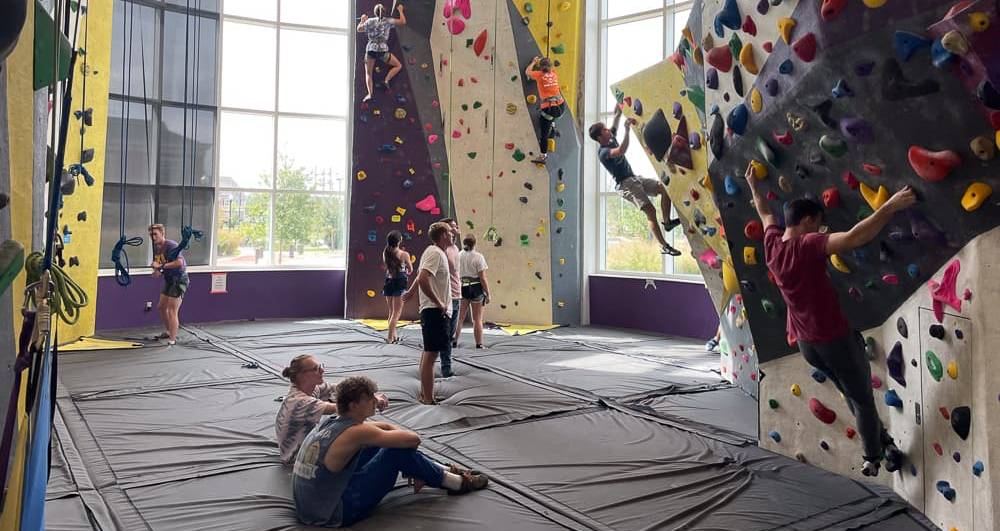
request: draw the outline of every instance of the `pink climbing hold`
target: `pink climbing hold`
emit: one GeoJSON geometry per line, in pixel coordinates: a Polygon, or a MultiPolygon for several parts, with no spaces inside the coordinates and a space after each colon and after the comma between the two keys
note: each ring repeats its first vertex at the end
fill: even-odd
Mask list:
{"type": "Polygon", "coordinates": [[[762,44],[762,48],[765,52],[770,53],[773,51],[773,42],[771,41],[767,41],[762,44]]]}
{"type": "Polygon", "coordinates": [[[428,144],[432,144],[436,143],[439,138],[439,136],[435,134],[432,134],[428,136],[428,144]]]}
{"type": "Polygon", "coordinates": [[[432,195],[427,195],[425,198],[415,203],[415,208],[420,211],[425,212],[430,212],[437,209],[436,198],[432,195]]]}
{"type": "Polygon", "coordinates": [[[452,138],[457,139],[461,137],[462,135],[462,133],[458,130],[454,130],[452,133],[452,138]]]}
{"type": "Polygon", "coordinates": [[[710,248],[705,251],[699,256],[699,260],[706,265],[714,269],[717,269],[721,267],[721,261],[717,253],[712,249],[710,248]]]}
{"type": "Polygon", "coordinates": [[[443,14],[444,18],[450,18],[455,16],[456,12],[459,13],[467,20],[471,17],[471,0],[447,0],[444,5],[443,14]]]}
{"type": "Polygon", "coordinates": [[[779,143],[785,145],[791,145],[793,142],[793,138],[790,131],[778,132],[780,131],[773,131],[772,134],[775,140],[779,143]]]}
{"type": "Polygon", "coordinates": [[[847,4],[847,0],[823,0],[821,7],[821,16],[823,20],[828,22],[838,17],[846,6],[847,4]]]}
{"type": "Polygon", "coordinates": [[[810,410],[817,419],[826,424],[831,424],[836,421],[837,416],[835,412],[825,406],[822,402],[815,398],[810,398],[809,405],[810,410]]]}
{"type": "Polygon", "coordinates": [[[932,279],[928,281],[928,285],[931,291],[932,304],[935,317],[939,323],[943,321],[944,308],[944,304],[949,305],[957,311],[961,312],[962,300],[957,296],[956,291],[957,277],[961,267],[960,261],[956,259],[949,264],[945,271],[940,282],[936,281],[932,279]]]}
{"type": "Polygon", "coordinates": [[[892,274],[886,274],[881,278],[884,282],[891,285],[895,285],[899,284],[899,279],[898,275],[892,274]]]}
{"type": "Polygon", "coordinates": [[[465,27],[465,22],[460,19],[456,17],[448,19],[446,24],[449,31],[452,35],[459,35],[464,31],[465,27]]]}
{"type": "Polygon", "coordinates": [[[742,30],[746,33],[752,36],[757,36],[757,29],[756,25],[754,21],[750,15],[746,15],[746,16],[742,25],[742,30]]]}
{"type": "Polygon", "coordinates": [[[883,383],[880,377],[876,375],[872,375],[871,378],[871,384],[873,389],[879,389],[882,387],[883,383]]]}
{"type": "Polygon", "coordinates": [[[852,172],[846,171],[842,176],[843,181],[853,190],[859,189],[860,184],[858,180],[852,172]]]}
{"type": "Polygon", "coordinates": [[[817,50],[817,41],[815,35],[811,32],[810,32],[796,40],[792,45],[792,48],[798,58],[804,62],[810,62],[815,59],[817,50]]]}
{"type": "Polygon", "coordinates": [[[862,165],[865,171],[869,174],[874,176],[878,176],[882,175],[882,170],[880,166],[872,164],[867,163],[863,163],[862,165]]]}
{"type": "Polygon", "coordinates": [[[732,69],[733,57],[732,52],[728,46],[717,46],[708,51],[706,59],[711,66],[722,72],[728,72],[732,69]]]}
{"type": "Polygon", "coordinates": [[[943,180],[953,170],[961,164],[961,158],[956,152],[949,150],[934,152],[918,146],[911,146],[908,151],[908,159],[913,169],[919,176],[928,181],[933,182],[937,182],[943,180]]]}

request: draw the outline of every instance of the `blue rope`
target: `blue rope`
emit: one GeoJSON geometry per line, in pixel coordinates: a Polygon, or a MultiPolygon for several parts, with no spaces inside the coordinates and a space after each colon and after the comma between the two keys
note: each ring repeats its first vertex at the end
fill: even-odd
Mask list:
{"type": "Polygon", "coordinates": [[[178,259],[182,251],[186,250],[189,246],[192,237],[197,241],[201,241],[203,237],[203,231],[194,229],[189,225],[182,227],[181,233],[182,237],[181,240],[176,247],[166,254],[165,258],[168,263],[178,259]]]}
{"type": "Polygon", "coordinates": [[[111,259],[115,267],[115,278],[117,283],[121,286],[126,287],[130,285],[132,281],[129,270],[129,261],[124,246],[142,246],[144,239],[140,237],[127,238],[121,235],[112,250],[111,255],[111,259]]]}

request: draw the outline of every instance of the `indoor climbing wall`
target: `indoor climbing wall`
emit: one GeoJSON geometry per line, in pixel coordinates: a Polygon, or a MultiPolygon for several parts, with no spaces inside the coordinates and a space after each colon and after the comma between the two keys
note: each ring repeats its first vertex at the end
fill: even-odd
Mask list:
{"type": "Polygon", "coordinates": [[[996,472],[989,455],[996,452],[997,397],[1000,387],[987,349],[997,331],[980,301],[990,300],[998,279],[989,266],[996,261],[998,202],[991,196],[1000,168],[995,155],[1000,143],[1000,24],[996,0],[887,2],[882,0],[804,2],[760,0],[706,0],[695,5],[702,19],[692,17],[691,40],[679,46],[685,62],[704,66],[709,171],[761,366],[761,433],[764,446],[842,473],[856,473],[863,455],[854,420],[827,376],[811,369],[795,351],[793,339],[786,337],[784,304],[767,271],[762,240],[743,173],[749,164],[773,211],[780,216],[785,201],[810,196],[824,203],[829,231],[846,231],[904,185],[913,186],[920,199],[916,206],[897,215],[872,243],[847,255],[831,257],[828,270],[850,323],[864,335],[873,375],[871,382],[883,419],[909,459],[900,473],[879,476],[944,529],[994,529],[998,507],[988,475],[996,472]]]}
{"type": "MultiPolygon", "coordinates": [[[[427,242],[424,232],[429,223],[447,215],[457,218],[463,233],[474,233],[490,267],[488,274],[493,298],[487,318],[492,321],[531,324],[571,324],[579,322],[578,208],[579,138],[571,113],[559,119],[547,166],[529,162],[539,151],[535,83],[524,80],[523,71],[533,56],[544,55],[512,3],[438,1],[407,5],[408,26],[398,31],[400,44],[390,41],[405,67],[387,97],[377,93],[374,103],[362,104],[356,120],[354,152],[355,172],[374,166],[377,170],[356,176],[352,202],[351,263],[348,274],[348,316],[377,317],[386,313],[379,293],[383,276],[380,255],[386,232],[396,227],[410,238],[407,249],[418,256],[427,242]],[[387,215],[381,209],[405,209],[415,206],[418,219],[387,215]],[[386,174],[395,174],[400,185],[386,185],[386,174]],[[369,173],[377,177],[365,197],[369,173]],[[379,109],[385,99],[396,110],[379,109]],[[366,129],[377,135],[374,147],[371,141],[366,129]],[[387,164],[405,165],[405,169],[390,169],[387,164]]],[[[359,71],[358,87],[363,87],[363,69],[359,71]]]]}
{"type": "MultiPolygon", "coordinates": [[[[516,0],[507,3],[517,8],[517,12],[512,14],[512,20],[521,20],[521,26],[526,26],[537,45],[536,55],[550,57],[560,80],[560,88],[566,101],[567,109],[577,116],[581,111],[577,106],[583,80],[582,71],[583,65],[579,54],[582,49],[582,37],[584,1],[576,0],[516,0]]],[[[516,22],[514,28],[519,26],[516,22]]]]}
{"type": "Polygon", "coordinates": [[[697,96],[699,91],[688,89],[687,72],[697,69],[697,64],[688,65],[676,57],[671,61],[664,61],[613,85],[612,89],[622,104],[624,115],[637,121],[634,138],[646,152],[660,179],[667,183],[667,189],[705,281],[706,286],[720,315],[727,341],[721,343],[721,370],[723,375],[753,396],[757,395],[757,362],[752,341],[747,331],[738,284],[733,273],[732,257],[723,231],[711,181],[708,176],[706,149],[703,139],[703,99],[697,96]]]}

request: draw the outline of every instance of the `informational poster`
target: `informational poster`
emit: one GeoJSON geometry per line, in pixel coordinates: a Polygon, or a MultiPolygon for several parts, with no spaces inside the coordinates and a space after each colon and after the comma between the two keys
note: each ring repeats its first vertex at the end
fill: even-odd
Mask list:
{"type": "Polygon", "coordinates": [[[227,273],[211,273],[211,287],[210,294],[223,294],[227,293],[227,273]]]}

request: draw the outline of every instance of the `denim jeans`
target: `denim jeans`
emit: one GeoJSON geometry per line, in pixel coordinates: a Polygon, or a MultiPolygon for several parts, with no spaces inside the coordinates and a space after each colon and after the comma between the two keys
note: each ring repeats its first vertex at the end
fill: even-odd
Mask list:
{"type": "Polygon", "coordinates": [[[438,488],[442,485],[443,469],[416,449],[395,449],[374,447],[361,450],[358,466],[341,498],[342,506],[342,526],[349,526],[369,516],[380,502],[393,488],[400,473],[405,476],[421,480],[428,486],[438,488]]]}
{"type": "Polygon", "coordinates": [[[453,375],[451,365],[452,346],[452,341],[458,321],[461,299],[459,298],[454,298],[451,300],[452,312],[449,330],[449,340],[445,349],[440,351],[441,371],[443,377],[449,377],[453,375]]]}

